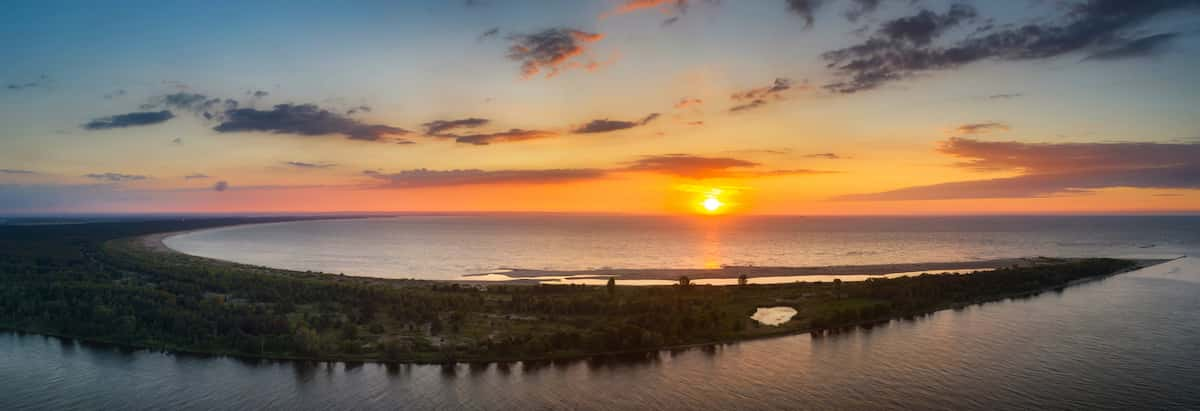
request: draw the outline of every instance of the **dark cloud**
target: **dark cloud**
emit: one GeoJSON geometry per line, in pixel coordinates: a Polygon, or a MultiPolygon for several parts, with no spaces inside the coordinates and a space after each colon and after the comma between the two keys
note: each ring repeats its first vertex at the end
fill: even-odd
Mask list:
{"type": "Polygon", "coordinates": [[[1010,127],[1006,123],[992,122],[986,122],[984,123],[974,123],[961,125],[955,128],[955,131],[960,134],[967,135],[984,134],[1003,131],[1009,131],[1010,127]]]}
{"type": "Polygon", "coordinates": [[[805,21],[805,27],[812,27],[815,20],[815,13],[818,8],[824,4],[825,0],[785,0],[789,11],[798,15],[805,21]]]}
{"type": "Polygon", "coordinates": [[[236,132],[267,132],[281,134],[292,134],[306,136],[331,135],[342,135],[352,140],[373,141],[385,141],[387,136],[396,136],[408,134],[409,130],[381,124],[367,124],[320,108],[311,104],[294,105],[290,104],[280,104],[269,110],[261,110],[246,108],[225,111],[224,121],[213,129],[221,133],[236,132]]]}
{"type": "Polygon", "coordinates": [[[640,126],[645,125],[659,117],[660,113],[651,113],[642,119],[635,121],[623,121],[604,119],[593,120],[584,125],[572,130],[572,132],[581,134],[594,133],[602,133],[628,129],[640,126]]]}
{"type": "Polygon", "coordinates": [[[365,105],[361,105],[356,107],[351,108],[346,111],[346,115],[353,115],[362,112],[371,112],[372,108],[365,105]]]}
{"type": "Polygon", "coordinates": [[[477,37],[477,41],[483,41],[487,39],[493,38],[498,36],[500,32],[500,27],[494,27],[483,32],[477,37]]]}
{"type": "Polygon", "coordinates": [[[0,169],[0,174],[21,175],[27,175],[38,174],[35,172],[30,170],[18,169],[0,169]]]}
{"type": "Polygon", "coordinates": [[[142,175],[125,174],[108,172],[109,173],[95,173],[83,175],[88,178],[112,182],[121,182],[147,180],[149,177],[142,175]]]}
{"type": "Polygon", "coordinates": [[[310,162],[292,161],[288,161],[283,163],[284,165],[296,168],[307,169],[322,169],[335,167],[338,164],[334,163],[324,162],[310,162]]]}
{"type": "Polygon", "coordinates": [[[890,41],[903,42],[913,45],[922,46],[927,45],[935,38],[939,36],[948,29],[955,27],[961,23],[975,18],[978,14],[973,7],[965,4],[953,4],[944,15],[927,10],[922,10],[915,15],[895,19],[883,23],[876,34],[890,41]]]}
{"type": "Polygon", "coordinates": [[[511,129],[503,132],[475,134],[461,135],[447,134],[438,137],[454,138],[456,142],[475,145],[487,145],[495,143],[515,142],[549,138],[559,135],[553,131],[533,130],[511,129]]]}
{"type": "Polygon", "coordinates": [[[1016,171],[1023,174],[1013,177],[966,181],[912,187],[879,193],[847,195],[836,199],[855,201],[925,200],[983,198],[1022,198],[1087,192],[1098,189],[1123,187],[1165,189],[1200,189],[1200,143],[1184,144],[1140,143],[1056,143],[987,142],[963,138],[951,138],[938,149],[943,153],[965,159],[956,166],[985,171],[1016,171]]]}
{"type": "Polygon", "coordinates": [[[194,173],[196,174],[192,174],[182,177],[186,180],[205,179],[212,178],[209,176],[204,174],[198,173],[194,173]]]}
{"type": "Polygon", "coordinates": [[[855,22],[864,16],[873,12],[877,9],[881,2],[881,0],[852,0],[850,8],[848,8],[844,15],[848,21],[855,22]]]}
{"type": "Polygon", "coordinates": [[[174,138],[171,142],[176,145],[183,145],[184,143],[182,138],[174,138]]]}
{"type": "Polygon", "coordinates": [[[541,184],[575,182],[601,178],[608,174],[605,170],[593,169],[555,169],[533,170],[500,170],[488,171],[476,169],[442,170],[414,169],[389,174],[376,171],[365,171],[364,174],[381,182],[381,187],[394,188],[417,188],[499,184],[541,184]]]}
{"type": "Polygon", "coordinates": [[[226,191],[229,187],[229,185],[227,181],[222,180],[217,182],[213,185],[213,190],[220,192],[226,191]]]}
{"type": "Polygon", "coordinates": [[[512,44],[509,49],[508,58],[520,62],[522,75],[527,78],[546,71],[546,77],[552,77],[564,70],[579,67],[589,68],[598,66],[595,62],[582,63],[573,59],[585,53],[587,44],[601,40],[605,36],[597,33],[592,33],[566,28],[551,28],[536,33],[511,36],[512,44]]]}
{"type": "Polygon", "coordinates": [[[149,103],[142,105],[142,109],[165,108],[190,112],[211,119],[225,111],[235,109],[239,106],[239,101],[232,99],[224,99],[191,92],[176,92],[151,99],[149,103]]]}
{"type": "Polygon", "coordinates": [[[425,129],[425,134],[433,136],[442,134],[449,131],[464,128],[475,128],[486,125],[490,122],[490,120],[481,118],[466,118],[454,120],[437,120],[421,124],[425,129]]]}
{"type": "Polygon", "coordinates": [[[1169,43],[1179,37],[1180,33],[1164,33],[1139,38],[1117,46],[1113,48],[1094,53],[1086,58],[1088,60],[1113,60],[1144,57],[1155,55],[1164,50],[1169,43]]]}
{"type": "Polygon", "coordinates": [[[151,125],[166,122],[175,116],[171,111],[164,110],[155,112],[136,112],[111,116],[93,120],[83,125],[83,128],[89,130],[102,130],[109,129],[151,125]]]}
{"type": "Polygon", "coordinates": [[[260,98],[265,97],[269,95],[269,92],[261,90],[256,90],[251,93],[252,96],[256,98],[260,98]]]}
{"type": "Polygon", "coordinates": [[[806,155],[803,157],[810,158],[814,158],[827,159],[834,160],[847,158],[832,152],[828,152],[826,153],[815,153],[806,155]]]}
{"type": "Polygon", "coordinates": [[[867,40],[859,44],[823,53],[828,66],[844,78],[824,86],[829,90],[840,93],[852,93],[875,88],[889,82],[905,79],[920,73],[952,69],[983,60],[1026,60],[1050,58],[1081,51],[1110,52],[1127,57],[1141,56],[1160,48],[1169,38],[1128,38],[1129,32],[1150,19],[1169,12],[1196,9],[1200,0],[1088,0],[1068,5],[1066,14],[1055,23],[1040,22],[998,27],[986,26],[947,46],[934,45],[932,41],[944,33],[946,28],[972,19],[973,9],[963,5],[954,5],[947,13],[939,15],[923,10],[916,15],[888,21],[867,40]],[[934,17],[930,25],[921,15],[934,17]],[[900,24],[905,21],[924,24],[900,24]]]}

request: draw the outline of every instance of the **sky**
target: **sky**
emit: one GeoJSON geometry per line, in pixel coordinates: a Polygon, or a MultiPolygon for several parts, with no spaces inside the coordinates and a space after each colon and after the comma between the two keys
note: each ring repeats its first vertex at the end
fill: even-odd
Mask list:
{"type": "Polygon", "coordinates": [[[0,215],[82,213],[470,212],[475,211],[835,215],[860,214],[1196,213],[1200,207],[1200,0],[1016,0],[1012,1],[866,0],[547,0],[102,2],[97,1],[8,1],[0,20],[0,169],[0,215]]]}

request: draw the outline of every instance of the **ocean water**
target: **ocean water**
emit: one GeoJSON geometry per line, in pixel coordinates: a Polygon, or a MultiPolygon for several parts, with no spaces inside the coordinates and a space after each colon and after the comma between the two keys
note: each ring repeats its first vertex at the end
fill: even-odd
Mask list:
{"type": "Polygon", "coordinates": [[[170,236],[165,242],[169,247],[189,254],[271,267],[388,278],[457,279],[464,275],[491,272],[505,268],[568,270],[616,268],[716,268],[722,265],[809,266],[966,261],[1031,256],[1172,258],[1200,251],[1200,216],[1083,216],[905,217],[769,217],[492,215],[488,216],[425,216],[292,222],[228,227],[170,236]]]}

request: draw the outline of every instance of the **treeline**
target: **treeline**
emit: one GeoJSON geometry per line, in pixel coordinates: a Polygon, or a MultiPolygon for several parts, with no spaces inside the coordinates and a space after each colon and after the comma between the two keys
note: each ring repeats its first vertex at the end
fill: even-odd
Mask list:
{"type": "Polygon", "coordinates": [[[0,228],[0,327],[154,348],[269,357],[426,361],[543,358],[719,341],[812,328],[826,328],[911,314],[956,304],[1062,285],[1079,278],[1109,273],[1129,267],[1132,262],[1104,259],[1064,262],[965,275],[929,275],[851,283],[806,283],[785,285],[624,287],[555,286],[499,286],[481,287],[424,281],[376,280],[239,265],[147,249],[136,236],[232,224],[246,220],[136,222],[0,228]],[[793,305],[801,314],[781,328],[761,327],[747,317],[760,305],[793,305]]]}

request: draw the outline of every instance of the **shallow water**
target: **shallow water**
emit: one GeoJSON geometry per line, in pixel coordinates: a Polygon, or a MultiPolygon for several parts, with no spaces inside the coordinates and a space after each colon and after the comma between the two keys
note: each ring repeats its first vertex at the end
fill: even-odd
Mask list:
{"type": "Polygon", "coordinates": [[[745,342],[716,348],[660,353],[638,359],[614,359],[557,363],[443,367],[364,364],[308,364],[288,362],[248,362],[227,358],[207,358],[89,346],[42,336],[0,333],[0,409],[345,409],[707,409],[724,410],[747,409],[1200,409],[1200,284],[1200,259],[1188,258],[1030,298],[986,304],[819,338],[801,335],[745,342]]]}
{"type": "Polygon", "coordinates": [[[219,228],[169,237],[166,245],[189,254],[273,267],[389,278],[457,279],[466,274],[494,272],[504,267],[552,270],[574,270],[616,268],[713,268],[725,265],[792,266],[849,265],[965,261],[1037,256],[1074,257],[1078,256],[1174,258],[1200,246],[1200,217],[715,217],[516,216],[467,216],[409,217],[295,222],[219,228]]]}

